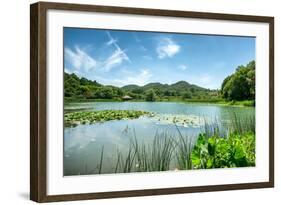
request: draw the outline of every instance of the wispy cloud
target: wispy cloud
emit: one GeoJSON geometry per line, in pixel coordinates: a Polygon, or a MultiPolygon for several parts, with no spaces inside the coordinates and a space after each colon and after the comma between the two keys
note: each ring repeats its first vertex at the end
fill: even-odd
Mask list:
{"type": "Polygon", "coordinates": [[[113,38],[110,38],[110,40],[106,42],[106,45],[109,46],[113,44],[116,44],[117,42],[117,40],[113,38]]]}
{"type": "Polygon", "coordinates": [[[113,45],[115,48],[114,52],[102,63],[104,69],[107,71],[111,70],[111,68],[112,68],[119,65],[123,63],[123,61],[126,61],[130,62],[130,59],[126,53],[124,49],[123,51],[118,44],[116,39],[115,39],[111,36],[110,32],[106,31],[108,32],[106,32],[109,38],[109,41],[105,44],[109,45],[113,45]]]}
{"type": "Polygon", "coordinates": [[[194,79],[193,82],[195,84],[201,86],[205,88],[215,89],[219,88],[220,84],[220,81],[215,80],[216,78],[214,76],[207,73],[205,74],[204,74],[200,76],[194,76],[193,79],[194,79]]]}
{"type": "Polygon", "coordinates": [[[125,52],[120,49],[116,49],[112,54],[112,55],[105,60],[102,67],[107,71],[111,70],[111,68],[112,68],[121,64],[122,64],[123,61],[130,61],[130,60],[126,54],[125,53],[125,52]]]}
{"type": "Polygon", "coordinates": [[[131,70],[123,69],[124,70],[119,71],[123,73],[120,78],[116,77],[105,78],[104,76],[99,75],[95,75],[94,80],[99,80],[97,81],[105,85],[113,85],[119,87],[126,86],[124,85],[134,84],[142,86],[150,82],[153,75],[149,69],[142,69],[137,72],[132,72],[131,70]],[[127,77],[122,77],[125,76],[127,77]]]}
{"type": "Polygon", "coordinates": [[[135,74],[122,79],[114,79],[115,84],[119,86],[125,86],[123,85],[133,84],[140,85],[140,86],[144,85],[148,83],[152,76],[151,71],[150,73],[149,69],[142,69],[139,73],[135,73],[135,74]]]}
{"type": "Polygon", "coordinates": [[[210,83],[211,79],[211,76],[207,74],[204,75],[199,78],[199,80],[202,84],[206,84],[210,83]]]}
{"type": "Polygon", "coordinates": [[[64,69],[64,73],[65,72],[69,74],[72,74],[73,73],[77,75],[78,77],[82,77],[83,75],[79,70],[75,70],[73,71],[65,67],[64,69]]]}
{"type": "Polygon", "coordinates": [[[179,52],[181,47],[175,42],[170,38],[166,37],[168,38],[161,38],[159,43],[156,49],[157,54],[159,59],[163,59],[167,57],[171,58],[179,52]]]}
{"type": "Polygon", "coordinates": [[[64,73],[65,72],[69,74],[73,73],[69,70],[69,69],[65,67],[64,69],[64,73]]]}
{"type": "Polygon", "coordinates": [[[67,47],[65,49],[65,58],[67,62],[71,64],[74,69],[79,70],[83,69],[84,70],[88,71],[95,68],[97,65],[97,61],[89,55],[88,56],[87,52],[82,49],[78,46],[75,46],[75,48],[73,50],[67,47]]]}
{"type": "Polygon", "coordinates": [[[179,69],[183,71],[185,71],[188,67],[185,65],[182,64],[178,66],[179,69]]]}

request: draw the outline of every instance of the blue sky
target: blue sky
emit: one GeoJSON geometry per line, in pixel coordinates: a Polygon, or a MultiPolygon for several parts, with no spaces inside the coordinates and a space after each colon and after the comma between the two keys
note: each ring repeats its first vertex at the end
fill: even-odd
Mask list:
{"type": "Polygon", "coordinates": [[[64,28],[64,66],[65,72],[76,74],[106,85],[114,85],[120,87],[129,84],[143,85],[152,82],[157,82],[171,84],[183,80],[206,88],[215,89],[219,88],[224,78],[234,72],[238,65],[243,65],[255,59],[255,38],[250,37],[224,36],[189,34],[182,34],[151,32],[141,32],[91,29],[64,28]]]}

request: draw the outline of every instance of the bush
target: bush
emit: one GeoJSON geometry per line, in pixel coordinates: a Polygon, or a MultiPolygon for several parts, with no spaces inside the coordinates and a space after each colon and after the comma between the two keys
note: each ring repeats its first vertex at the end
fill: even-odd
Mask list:
{"type": "Polygon", "coordinates": [[[209,138],[204,134],[200,134],[194,147],[191,154],[191,159],[193,168],[198,169],[215,168],[236,167],[240,167],[255,166],[255,136],[253,132],[249,132],[243,134],[231,133],[227,138],[223,138],[215,135],[209,138]]]}
{"type": "Polygon", "coordinates": [[[237,101],[246,100],[253,100],[255,97],[255,61],[251,61],[245,66],[240,66],[236,69],[235,73],[225,78],[222,84],[221,88],[221,92],[223,97],[228,100],[239,100],[237,101]]]}
{"type": "Polygon", "coordinates": [[[146,96],[145,97],[146,101],[156,101],[156,97],[157,97],[154,90],[152,89],[151,89],[146,92],[146,96]]]}

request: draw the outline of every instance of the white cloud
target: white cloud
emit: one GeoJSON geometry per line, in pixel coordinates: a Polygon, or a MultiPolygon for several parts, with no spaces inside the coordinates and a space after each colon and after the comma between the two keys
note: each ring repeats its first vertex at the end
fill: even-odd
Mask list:
{"type": "Polygon", "coordinates": [[[158,55],[159,60],[160,59],[163,59],[167,57],[172,57],[179,52],[181,47],[177,44],[170,38],[162,38],[160,41],[158,46],[156,50],[158,55]]]}
{"type": "Polygon", "coordinates": [[[107,46],[109,46],[113,44],[117,43],[117,40],[112,38],[113,39],[111,39],[107,42],[106,43],[107,46]]]}
{"type": "Polygon", "coordinates": [[[114,45],[118,44],[117,43],[117,40],[112,37],[110,33],[111,32],[106,31],[107,34],[109,38],[109,41],[107,42],[106,43],[107,46],[114,45]]]}
{"type": "Polygon", "coordinates": [[[200,82],[204,85],[206,85],[210,83],[211,81],[211,76],[206,74],[206,75],[201,76],[199,79],[200,82]]]}
{"type": "Polygon", "coordinates": [[[188,67],[185,65],[182,64],[178,66],[178,68],[184,71],[184,69],[185,71],[188,67]]]}
{"type": "Polygon", "coordinates": [[[213,78],[215,77],[209,74],[205,74],[201,76],[198,76],[197,80],[195,81],[195,85],[196,84],[205,88],[213,89],[217,89],[219,87],[218,85],[218,81],[217,81],[213,78]]]}
{"type": "Polygon", "coordinates": [[[125,51],[124,49],[123,51],[117,43],[117,39],[116,41],[111,35],[109,31],[106,32],[109,38],[109,42],[108,40],[107,45],[113,45],[115,47],[115,51],[102,63],[103,68],[107,71],[108,71],[112,68],[123,63],[123,61],[127,61],[130,62],[130,60],[125,51]]]}
{"type": "Polygon", "coordinates": [[[67,68],[64,68],[64,72],[68,73],[69,74],[73,73],[67,68]]]}
{"type": "Polygon", "coordinates": [[[79,77],[82,77],[83,76],[82,73],[77,70],[72,71],[67,68],[64,68],[64,72],[70,74],[74,73],[75,74],[79,77]]]}
{"type": "Polygon", "coordinates": [[[123,79],[114,79],[115,84],[119,86],[125,86],[123,85],[133,84],[140,85],[140,86],[144,85],[148,83],[152,76],[152,75],[149,70],[150,69],[142,69],[140,72],[140,73],[135,74],[123,79]]]}
{"type": "Polygon", "coordinates": [[[78,70],[83,69],[87,71],[88,71],[95,68],[97,64],[97,61],[94,59],[78,46],[76,46],[73,50],[67,47],[65,49],[65,58],[72,66],[74,68],[78,70]]]}
{"type": "Polygon", "coordinates": [[[113,52],[111,56],[110,56],[105,60],[103,64],[103,68],[107,71],[108,71],[112,68],[118,65],[122,64],[123,61],[130,61],[130,60],[124,51],[119,48],[120,49],[117,49],[113,52]]]}
{"type": "Polygon", "coordinates": [[[84,50],[77,46],[73,49],[71,49],[67,47],[65,49],[65,58],[67,62],[71,64],[72,67],[76,70],[82,70],[89,71],[95,68],[96,68],[107,71],[112,70],[110,69],[114,67],[120,65],[125,61],[131,62],[125,51],[121,49],[119,45],[117,44],[117,40],[112,37],[110,33],[111,32],[106,32],[109,38],[109,41],[105,44],[109,46],[111,45],[114,46],[114,50],[108,58],[101,60],[98,61],[93,58],[84,50]]]}

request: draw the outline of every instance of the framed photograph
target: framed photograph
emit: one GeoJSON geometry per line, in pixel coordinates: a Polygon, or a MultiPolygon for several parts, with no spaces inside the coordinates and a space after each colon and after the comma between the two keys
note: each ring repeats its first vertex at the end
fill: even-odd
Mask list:
{"type": "Polygon", "coordinates": [[[43,202],[170,194],[274,187],[274,17],[210,13],[87,5],[39,2],[31,5],[30,32],[30,70],[30,125],[30,198],[36,202],[43,202]]]}

